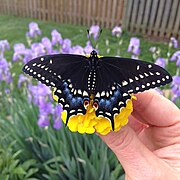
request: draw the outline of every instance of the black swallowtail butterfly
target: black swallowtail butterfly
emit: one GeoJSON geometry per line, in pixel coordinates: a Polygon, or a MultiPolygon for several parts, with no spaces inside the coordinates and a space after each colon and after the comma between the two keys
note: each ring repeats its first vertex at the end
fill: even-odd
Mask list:
{"type": "Polygon", "coordinates": [[[109,119],[114,130],[114,115],[120,112],[120,108],[126,106],[126,101],[131,98],[131,94],[142,92],[146,90],[168,84],[172,81],[172,78],[168,72],[159,66],[152,63],[132,59],[115,57],[99,57],[94,49],[88,57],[80,55],[66,54],[59,54],[42,56],[34,59],[29,62],[24,66],[23,71],[48,86],[55,88],[54,94],[58,97],[58,101],[67,112],[67,118],[66,125],[71,116],[79,114],[86,114],[86,109],[90,102],[90,98],[93,96],[93,105],[97,116],[102,116],[109,119]]]}

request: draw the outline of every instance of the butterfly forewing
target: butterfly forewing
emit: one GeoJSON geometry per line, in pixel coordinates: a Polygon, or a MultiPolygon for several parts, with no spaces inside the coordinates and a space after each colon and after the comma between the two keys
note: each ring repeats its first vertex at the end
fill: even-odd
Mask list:
{"type": "Polygon", "coordinates": [[[63,54],[58,54],[54,55],[48,55],[39,57],[32,60],[25,65],[23,69],[24,72],[32,76],[48,86],[50,86],[54,87],[53,83],[58,84],[60,79],[62,80],[66,80],[70,79],[72,81],[74,88],[78,89],[87,90],[87,86],[86,77],[89,74],[87,66],[88,66],[88,59],[84,56],[77,55],[63,54]],[[83,83],[80,81],[84,81],[83,83]]]}
{"type": "Polygon", "coordinates": [[[101,62],[105,68],[109,70],[109,75],[113,76],[115,75],[116,77],[115,82],[119,83],[122,87],[121,89],[123,89],[128,92],[128,90],[132,90],[131,94],[132,93],[143,92],[141,91],[147,90],[151,88],[158,87],[169,83],[173,80],[172,79],[170,75],[166,70],[155,64],[138,60],[130,59],[126,58],[108,57],[103,57],[102,59],[101,57],[101,62]]]}
{"type": "Polygon", "coordinates": [[[90,95],[88,91],[87,78],[88,80],[89,70],[88,66],[89,64],[88,59],[84,56],[77,55],[63,54],[58,54],[56,55],[52,55],[42,56],[34,59],[29,62],[24,66],[23,71],[33,77],[40,81],[46,85],[55,88],[54,95],[58,96],[58,101],[68,113],[67,115],[67,119],[72,116],[80,113],[85,115],[86,111],[83,104],[84,99],[89,100],[90,95]]]}

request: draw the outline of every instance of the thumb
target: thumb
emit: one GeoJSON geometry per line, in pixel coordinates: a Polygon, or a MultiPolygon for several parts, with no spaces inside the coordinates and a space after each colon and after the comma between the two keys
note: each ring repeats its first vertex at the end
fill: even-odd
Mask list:
{"type": "Polygon", "coordinates": [[[146,176],[150,175],[149,176],[153,174],[156,177],[155,173],[157,172],[158,173],[157,169],[162,162],[158,162],[161,161],[149,150],[145,146],[138,138],[136,134],[133,130],[129,125],[124,126],[126,127],[122,127],[120,131],[116,132],[111,132],[108,134],[103,136],[99,135],[101,138],[110,148],[115,154],[123,167],[125,171],[127,176],[132,178],[133,176],[133,179],[142,179],[142,176],[145,172],[145,176],[148,178],[146,179],[150,178],[146,176]]]}

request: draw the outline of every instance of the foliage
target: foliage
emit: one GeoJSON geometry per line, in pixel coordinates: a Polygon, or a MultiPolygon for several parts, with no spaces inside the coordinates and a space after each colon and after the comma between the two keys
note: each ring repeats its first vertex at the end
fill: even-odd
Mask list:
{"type": "Polygon", "coordinates": [[[55,130],[51,127],[41,128],[37,126],[38,109],[33,104],[29,104],[26,97],[21,96],[18,92],[13,92],[9,97],[5,94],[1,95],[8,99],[8,101],[4,102],[4,106],[11,107],[11,110],[4,112],[4,115],[1,114],[1,122],[0,131],[2,136],[4,137],[2,141],[5,146],[15,140],[17,141],[13,145],[13,151],[19,151],[21,148],[23,151],[19,157],[21,162],[25,160],[25,162],[31,159],[36,159],[36,167],[38,171],[35,178],[52,179],[90,179],[88,178],[97,179],[116,179],[123,174],[122,168],[118,162],[114,155],[98,137],[96,134],[92,135],[81,135],[77,133],[72,133],[67,129],[65,127],[60,129],[59,131],[55,130]]]}
{"type": "Polygon", "coordinates": [[[19,179],[36,180],[36,179],[33,175],[38,172],[38,168],[34,166],[36,166],[36,160],[32,159],[29,159],[25,161],[20,161],[20,159],[18,158],[23,152],[23,150],[21,150],[13,151],[13,144],[17,143],[14,141],[9,145],[5,147],[0,147],[0,179],[8,180],[9,179],[17,180],[19,179]]]}

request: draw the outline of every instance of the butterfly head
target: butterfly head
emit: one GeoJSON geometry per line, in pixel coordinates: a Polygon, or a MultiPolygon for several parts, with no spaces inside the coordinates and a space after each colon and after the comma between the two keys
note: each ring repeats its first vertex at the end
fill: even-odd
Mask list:
{"type": "Polygon", "coordinates": [[[97,53],[94,49],[90,54],[90,57],[94,58],[92,57],[97,57],[97,53]]]}

